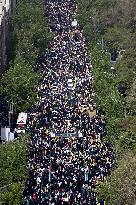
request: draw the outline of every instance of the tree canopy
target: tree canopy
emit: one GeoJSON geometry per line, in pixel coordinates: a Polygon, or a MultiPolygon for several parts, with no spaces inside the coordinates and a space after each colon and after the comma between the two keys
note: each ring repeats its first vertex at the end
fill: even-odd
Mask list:
{"type": "Polygon", "coordinates": [[[107,136],[102,140],[111,141],[114,145],[116,152],[117,166],[115,166],[111,174],[104,183],[101,183],[98,189],[99,199],[105,199],[107,205],[131,205],[136,203],[136,169],[135,165],[136,153],[136,125],[136,72],[135,68],[136,38],[136,0],[111,0],[77,0],[78,6],[78,19],[81,26],[87,39],[89,47],[88,51],[90,54],[93,67],[93,84],[95,92],[96,92],[95,99],[98,109],[105,115],[107,131],[107,136]]]}
{"type": "Polygon", "coordinates": [[[111,205],[125,205],[123,204],[130,205],[134,205],[136,202],[136,158],[134,153],[130,152],[126,152],[122,158],[118,162],[118,166],[112,173],[109,177],[107,181],[107,182],[101,184],[99,188],[98,187],[99,198],[104,198],[106,202],[106,205],[110,204],[111,205]]]}
{"type": "Polygon", "coordinates": [[[34,103],[36,100],[37,96],[35,91],[37,83],[38,78],[38,74],[37,74],[33,72],[31,67],[24,59],[20,57],[16,62],[14,67],[9,69],[4,75],[1,81],[1,90],[4,95],[6,100],[11,103],[13,103],[13,104],[17,111],[25,111],[31,107],[34,103]]]}
{"type": "Polygon", "coordinates": [[[10,67],[7,71],[3,76],[1,80],[0,89],[1,93],[4,95],[6,100],[10,103],[12,102],[16,111],[20,112],[21,111],[26,111],[30,109],[36,100],[36,94],[35,89],[37,85],[39,78],[39,73],[34,69],[38,55],[45,51],[51,40],[53,36],[48,30],[48,26],[44,17],[44,5],[40,0],[34,1],[26,0],[17,2],[16,10],[13,13],[13,14],[9,20],[10,28],[10,33],[12,33],[12,41],[13,45],[11,49],[7,55],[13,54],[7,59],[11,59],[9,63],[10,67]]]}
{"type": "Polygon", "coordinates": [[[48,33],[48,26],[44,17],[44,7],[43,2],[39,1],[40,0],[36,1],[24,0],[19,2],[18,2],[15,10],[10,22],[13,28],[13,32],[16,40],[16,46],[15,50],[16,56],[20,56],[22,57],[32,65],[34,64],[38,54],[41,54],[41,52],[45,51],[51,40],[53,36],[49,31],[48,33]]]}
{"type": "Polygon", "coordinates": [[[136,30],[135,24],[136,18],[136,4],[135,0],[117,0],[77,0],[78,6],[78,15],[80,23],[84,30],[84,32],[87,37],[91,42],[92,38],[94,39],[100,35],[101,34],[105,34],[108,28],[114,27],[115,26],[119,28],[120,30],[120,27],[125,28],[130,28],[134,33],[136,30]]]}
{"type": "Polygon", "coordinates": [[[28,175],[27,170],[26,158],[27,156],[27,142],[28,138],[27,134],[25,137],[24,134],[21,138],[7,144],[1,144],[0,147],[0,173],[0,204],[5,203],[5,204],[14,205],[20,205],[22,200],[22,194],[24,187],[25,181],[28,175]]]}

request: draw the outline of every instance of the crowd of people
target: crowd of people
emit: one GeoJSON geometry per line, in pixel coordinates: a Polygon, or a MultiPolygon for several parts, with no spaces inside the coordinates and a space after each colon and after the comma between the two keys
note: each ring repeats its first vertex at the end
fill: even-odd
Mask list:
{"type": "MultiPolygon", "coordinates": [[[[36,69],[40,71],[42,76],[37,89],[37,96],[38,100],[32,111],[28,116],[27,130],[31,133],[31,138],[29,142],[28,167],[29,171],[29,177],[26,183],[26,187],[24,192],[25,204],[54,205],[68,204],[71,205],[94,205],[98,204],[95,188],[99,185],[99,182],[105,180],[106,176],[110,173],[114,163],[114,153],[112,145],[108,143],[102,143],[102,139],[106,133],[104,117],[100,115],[96,108],[94,100],[95,93],[92,86],[92,67],[87,50],[86,42],[78,25],[74,26],[72,25],[77,9],[75,0],[46,0],[47,14],[51,31],[55,32],[56,34],[46,53],[41,56],[37,61],[36,69]]],[[[105,201],[101,200],[99,204],[103,205],[105,201]]]]}
{"type": "Polygon", "coordinates": [[[77,11],[77,6],[75,2],[75,0],[62,0],[58,1],[54,0],[45,0],[46,11],[46,15],[48,19],[49,26],[51,31],[56,32],[56,33],[61,32],[65,30],[65,31],[69,31],[70,28],[71,30],[71,24],[73,19],[76,15],[77,11]]]}

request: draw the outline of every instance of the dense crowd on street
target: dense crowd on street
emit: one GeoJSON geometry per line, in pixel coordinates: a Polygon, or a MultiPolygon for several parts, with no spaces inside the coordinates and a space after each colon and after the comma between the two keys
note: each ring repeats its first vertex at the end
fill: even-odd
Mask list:
{"type": "MultiPolygon", "coordinates": [[[[109,175],[114,163],[114,153],[112,145],[108,143],[102,143],[102,139],[106,133],[104,117],[100,115],[97,110],[94,116],[92,113],[96,110],[96,105],[94,101],[95,94],[92,85],[93,78],[92,73],[92,67],[87,50],[85,39],[82,34],[82,31],[78,25],[72,26],[77,10],[75,0],[46,0],[47,17],[49,21],[50,30],[56,33],[53,41],[50,45],[45,54],[38,58],[36,68],[41,72],[42,77],[37,88],[37,97],[38,101],[28,116],[27,130],[31,133],[31,138],[29,142],[28,164],[29,174],[24,193],[26,204],[35,204],[44,205],[48,204],[55,205],[67,204],[72,205],[96,205],[98,201],[94,190],[98,185],[100,181],[104,181],[107,175],[109,175]]],[[[102,199],[101,205],[105,204],[102,199]]]]}

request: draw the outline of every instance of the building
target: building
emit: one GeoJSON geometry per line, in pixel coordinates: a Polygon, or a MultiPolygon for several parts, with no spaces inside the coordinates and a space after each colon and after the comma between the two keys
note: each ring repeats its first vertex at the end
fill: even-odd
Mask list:
{"type": "Polygon", "coordinates": [[[8,17],[12,14],[13,10],[14,9],[16,4],[16,0],[0,0],[0,75],[5,72],[6,66],[6,40],[8,37],[8,17]]]}

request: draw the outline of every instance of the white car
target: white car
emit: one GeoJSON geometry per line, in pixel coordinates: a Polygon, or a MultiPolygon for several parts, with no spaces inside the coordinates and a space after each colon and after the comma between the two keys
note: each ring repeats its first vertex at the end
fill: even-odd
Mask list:
{"type": "Polygon", "coordinates": [[[68,79],[67,83],[69,91],[70,90],[74,90],[74,84],[72,79],[68,79]]]}

